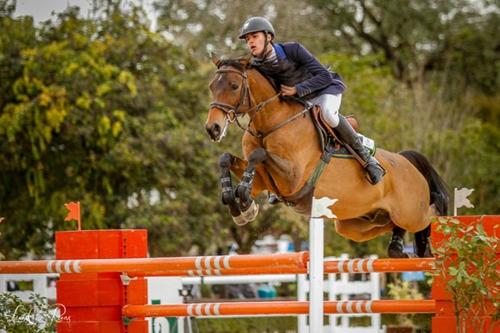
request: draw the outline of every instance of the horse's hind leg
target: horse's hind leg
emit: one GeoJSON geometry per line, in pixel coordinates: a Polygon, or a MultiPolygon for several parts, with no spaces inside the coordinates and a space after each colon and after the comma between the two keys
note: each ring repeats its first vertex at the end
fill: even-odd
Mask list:
{"type": "Polygon", "coordinates": [[[429,239],[431,232],[431,226],[429,225],[424,229],[415,233],[414,235],[415,241],[416,253],[418,257],[433,257],[432,252],[430,248],[429,239]]]}
{"type": "Polygon", "coordinates": [[[388,256],[391,258],[407,258],[410,256],[409,255],[403,252],[404,248],[404,240],[403,238],[406,232],[407,231],[397,226],[394,226],[393,231],[393,233],[391,241],[388,247],[388,256]]]}
{"type": "MultiPolygon", "coordinates": [[[[395,226],[393,230],[393,235],[390,243],[388,249],[388,253],[389,257],[394,258],[407,258],[411,256],[403,252],[404,246],[403,236],[407,231],[399,227],[395,226]]],[[[414,235],[415,241],[415,252],[418,257],[432,257],[432,253],[430,248],[429,239],[431,227],[429,225],[424,229],[415,233],[414,235]]]]}

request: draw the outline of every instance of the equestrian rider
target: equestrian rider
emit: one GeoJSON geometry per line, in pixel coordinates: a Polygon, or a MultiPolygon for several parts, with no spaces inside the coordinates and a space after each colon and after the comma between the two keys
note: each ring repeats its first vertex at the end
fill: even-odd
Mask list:
{"type": "Polygon", "coordinates": [[[313,104],[319,105],[324,119],[334,129],[340,140],[349,145],[364,161],[365,169],[372,184],[377,184],[382,178],[385,172],[376,159],[370,155],[369,150],[362,144],[362,140],[343,116],[339,114],[342,94],[346,87],[339,75],[328,70],[303,46],[296,42],[280,43],[273,43],[275,32],[273,26],[265,17],[253,17],[245,21],[239,33],[239,38],[245,40],[247,46],[253,57],[252,65],[256,67],[263,73],[274,80],[276,84],[280,88],[282,96],[297,96],[313,104]]]}

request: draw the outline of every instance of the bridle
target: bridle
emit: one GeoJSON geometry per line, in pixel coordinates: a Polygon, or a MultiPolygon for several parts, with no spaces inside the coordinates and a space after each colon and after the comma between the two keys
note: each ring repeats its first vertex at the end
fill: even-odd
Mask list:
{"type": "Polygon", "coordinates": [[[265,135],[261,133],[251,130],[250,126],[256,114],[264,108],[269,103],[280,95],[280,92],[270,98],[253,106],[252,105],[253,95],[252,97],[248,82],[248,77],[246,71],[242,71],[232,68],[227,68],[225,69],[218,69],[215,74],[232,73],[236,73],[242,77],[242,87],[239,100],[235,106],[225,103],[215,101],[210,104],[210,108],[216,108],[224,112],[228,123],[235,123],[243,130],[256,137],[261,138],[265,135]],[[241,125],[238,119],[238,117],[246,115],[244,114],[249,114],[250,120],[246,128],[241,125]],[[239,111],[246,101],[249,109],[245,113],[239,111]]]}
{"type": "Polygon", "coordinates": [[[232,73],[236,73],[242,77],[242,87],[239,100],[235,106],[225,103],[214,101],[210,104],[210,108],[215,108],[220,110],[225,113],[226,121],[227,124],[236,123],[242,130],[247,132],[253,136],[262,139],[266,136],[287,124],[297,119],[308,112],[313,105],[310,105],[300,112],[280,123],[264,133],[258,132],[254,132],[250,127],[255,115],[259,112],[268,104],[273,100],[280,96],[282,92],[280,92],[265,100],[257,104],[252,106],[253,97],[248,82],[248,77],[246,71],[242,71],[232,68],[226,68],[224,69],[218,69],[215,74],[232,73]],[[244,114],[249,114],[250,120],[246,128],[241,125],[238,119],[238,117],[246,115],[244,114]],[[240,109],[245,103],[247,101],[248,108],[247,112],[239,112],[240,109]]]}
{"type": "MultiPolygon", "coordinates": [[[[242,72],[238,70],[230,68],[225,69],[218,69],[215,74],[230,73],[234,73],[238,74],[242,76],[243,82],[243,86],[240,94],[240,98],[238,103],[234,106],[224,103],[215,101],[210,104],[210,107],[219,109],[228,115],[228,114],[232,114],[234,119],[240,114],[239,109],[244,103],[247,98],[249,107],[251,106],[251,101],[249,88],[248,83],[248,77],[246,72],[242,72]]],[[[230,121],[234,123],[234,120],[230,121]]]]}

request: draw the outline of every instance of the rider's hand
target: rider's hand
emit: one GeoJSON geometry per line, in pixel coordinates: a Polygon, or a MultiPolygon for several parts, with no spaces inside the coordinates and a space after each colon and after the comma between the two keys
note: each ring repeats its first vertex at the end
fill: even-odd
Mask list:
{"type": "Polygon", "coordinates": [[[281,86],[281,92],[283,96],[292,96],[296,94],[297,94],[297,90],[293,85],[293,87],[282,85],[281,86]]]}

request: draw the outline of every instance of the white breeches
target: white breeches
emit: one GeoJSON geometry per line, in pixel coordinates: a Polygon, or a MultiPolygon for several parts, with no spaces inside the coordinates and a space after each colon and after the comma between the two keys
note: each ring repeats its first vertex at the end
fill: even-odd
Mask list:
{"type": "Polygon", "coordinates": [[[339,110],[342,98],[342,94],[332,95],[334,94],[324,94],[311,99],[309,102],[316,105],[319,105],[321,110],[322,115],[326,122],[333,128],[337,127],[339,123],[339,110]]]}

